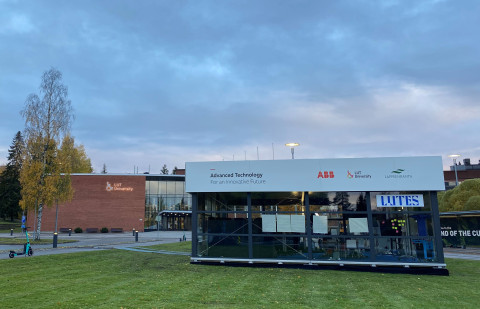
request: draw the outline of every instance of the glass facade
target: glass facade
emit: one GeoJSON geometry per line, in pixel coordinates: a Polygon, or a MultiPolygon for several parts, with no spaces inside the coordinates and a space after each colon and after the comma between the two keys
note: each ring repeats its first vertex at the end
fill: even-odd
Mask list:
{"type": "Polygon", "coordinates": [[[174,176],[167,175],[163,176],[147,176],[145,190],[146,194],[145,205],[145,219],[144,226],[146,231],[151,230],[191,230],[192,195],[185,192],[185,178],[182,176],[174,176]]]}
{"type": "Polygon", "coordinates": [[[277,192],[193,193],[193,214],[194,218],[193,231],[192,258],[228,258],[272,260],[323,261],[337,262],[348,261],[375,263],[444,263],[438,215],[436,192],[425,192],[277,192]],[[405,207],[377,206],[377,196],[414,194],[423,197],[424,207],[412,207],[410,200],[403,200],[405,207]]]}

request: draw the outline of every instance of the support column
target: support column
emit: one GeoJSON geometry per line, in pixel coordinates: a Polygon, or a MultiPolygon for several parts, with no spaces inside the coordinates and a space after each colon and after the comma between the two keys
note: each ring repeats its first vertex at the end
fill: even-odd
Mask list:
{"type": "Polygon", "coordinates": [[[191,255],[192,257],[196,257],[198,256],[197,251],[197,245],[198,241],[197,238],[198,226],[197,228],[198,222],[198,217],[197,213],[198,205],[198,193],[192,193],[192,216],[191,220],[192,232],[192,250],[191,255]]]}
{"type": "Polygon", "coordinates": [[[312,238],[312,227],[311,216],[309,200],[309,196],[308,192],[305,192],[304,199],[305,206],[306,226],[307,238],[308,256],[308,260],[312,260],[313,258],[312,247],[313,243],[312,238]]]}
{"type": "Polygon", "coordinates": [[[248,220],[248,255],[250,259],[253,259],[253,235],[252,237],[253,231],[253,224],[252,211],[251,194],[249,191],[247,194],[247,200],[248,220]]]}
{"type": "Polygon", "coordinates": [[[441,225],[440,221],[438,205],[437,192],[432,191],[430,194],[430,199],[432,218],[434,237],[435,251],[437,255],[439,263],[444,263],[443,242],[441,234],[441,225]]]}
{"type": "Polygon", "coordinates": [[[370,192],[366,192],[365,198],[366,200],[367,207],[368,227],[369,233],[370,253],[370,261],[375,261],[376,259],[375,239],[374,235],[373,224],[373,214],[371,204],[371,196],[370,192]]]}

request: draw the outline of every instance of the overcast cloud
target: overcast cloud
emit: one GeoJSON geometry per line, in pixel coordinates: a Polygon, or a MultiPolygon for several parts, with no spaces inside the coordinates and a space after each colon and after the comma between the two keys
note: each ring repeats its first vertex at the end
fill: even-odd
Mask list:
{"type": "Polygon", "coordinates": [[[223,160],[254,160],[259,159],[289,159],[291,151],[283,144],[294,141],[301,144],[295,151],[295,158],[319,158],[442,155],[445,167],[452,163],[447,154],[459,153],[475,162],[480,158],[479,132],[480,128],[480,1],[175,1],[20,1],[0,0],[0,165],[5,163],[14,134],[25,126],[20,114],[28,94],[37,93],[42,73],[53,66],[62,72],[77,117],[71,131],[78,144],[83,143],[97,173],[106,164],[109,172],[132,172],[137,165],[140,172],[158,173],[163,165],[183,168],[186,161],[223,160]]]}

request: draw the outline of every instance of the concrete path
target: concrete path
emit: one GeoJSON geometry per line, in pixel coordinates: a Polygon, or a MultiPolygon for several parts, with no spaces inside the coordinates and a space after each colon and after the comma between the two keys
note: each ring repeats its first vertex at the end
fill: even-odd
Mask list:
{"type": "MultiPolygon", "coordinates": [[[[137,247],[149,246],[158,244],[178,242],[185,234],[186,240],[191,240],[191,231],[160,231],[156,232],[147,232],[139,233],[138,242],[135,242],[135,238],[131,232],[119,233],[85,233],[68,235],[60,233],[58,239],[65,239],[76,240],[76,242],[70,243],[59,243],[56,249],[52,244],[32,245],[34,252],[33,257],[37,256],[46,255],[70,253],[86,251],[92,251],[112,249],[120,249],[141,252],[147,252],[167,254],[175,254],[190,255],[187,253],[180,253],[161,250],[151,250],[137,247]]],[[[444,248],[444,257],[449,258],[475,260],[480,260],[480,248],[468,248],[464,249],[458,248],[444,248]]],[[[8,254],[10,250],[19,251],[23,251],[23,245],[0,245],[0,259],[8,259],[8,254]]],[[[0,233],[0,237],[5,238],[16,238],[25,240],[24,234],[16,233],[12,236],[8,233],[0,233]]],[[[49,239],[53,241],[53,232],[45,232],[41,234],[41,239],[49,239]]],[[[19,258],[25,258],[21,255],[19,258]]],[[[29,235],[33,235],[30,231],[29,235]]]]}
{"type": "MultiPolygon", "coordinates": [[[[145,246],[149,246],[158,244],[178,242],[185,236],[187,240],[191,240],[191,231],[159,231],[157,232],[151,232],[139,233],[138,242],[136,242],[132,232],[118,233],[86,233],[76,234],[74,233],[70,236],[61,233],[57,236],[59,240],[63,239],[76,240],[76,242],[68,243],[58,243],[57,248],[53,248],[53,234],[52,232],[46,232],[41,234],[41,239],[51,239],[52,243],[39,245],[32,245],[35,254],[31,257],[46,255],[102,250],[112,249],[139,250],[134,247],[145,246]]],[[[0,245],[0,259],[6,259],[10,250],[19,251],[23,251],[23,245],[0,245]]],[[[5,238],[15,238],[25,240],[24,234],[16,233],[12,236],[8,233],[0,233],[0,237],[5,238]]],[[[24,256],[20,256],[16,258],[24,258],[24,256]]],[[[147,251],[150,252],[157,252],[155,251],[147,251]]]]}
{"type": "Polygon", "coordinates": [[[445,258],[465,259],[470,260],[479,260],[480,262],[480,248],[468,248],[464,249],[460,248],[444,248],[444,254],[445,258]]]}

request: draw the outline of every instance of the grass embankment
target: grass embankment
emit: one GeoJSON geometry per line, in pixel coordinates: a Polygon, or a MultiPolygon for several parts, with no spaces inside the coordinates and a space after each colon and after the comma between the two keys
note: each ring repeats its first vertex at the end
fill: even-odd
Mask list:
{"type": "Polygon", "coordinates": [[[8,221],[9,220],[6,221],[2,219],[0,219],[0,233],[10,233],[12,228],[14,231],[14,233],[21,233],[22,231],[21,226],[21,222],[20,220],[8,221]]]}
{"type": "MultiPolygon", "coordinates": [[[[2,282],[1,308],[29,307],[44,308],[208,308],[212,307],[249,308],[317,308],[321,307],[356,308],[405,308],[409,307],[432,308],[475,308],[480,302],[480,295],[476,291],[480,274],[480,261],[447,260],[450,272],[450,277],[438,276],[376,273],[344,271],[212,266],[189,264],[189,257],[115,250],[104,251],[0,260],[0,275],[2,282]]],[[[180,251],[171,245],[163,246],[156,249],[180,251]]]]}
{"type": "Polygon", "coordinates": [[[140,246],[137,248],[143,248],[153,250],[161,250],[179,252],[191,252],[191,248],[192,244],[191,241],[186,241],[182,242],[179,242],[163,244],[151,246],[143,247],[145,246],[140,246]]]}

